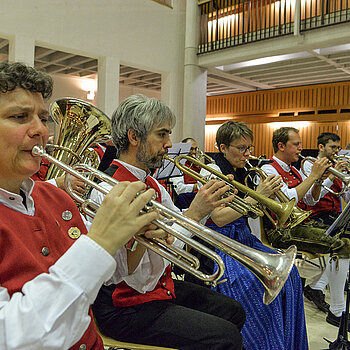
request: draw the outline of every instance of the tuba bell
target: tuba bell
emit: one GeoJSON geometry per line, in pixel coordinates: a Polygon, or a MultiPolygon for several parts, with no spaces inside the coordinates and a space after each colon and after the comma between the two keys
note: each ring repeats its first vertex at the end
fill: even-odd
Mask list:
{"type": "MultiPolygon", "coordinates": [[[[59,131],[56,145],[50,146],[54,148],[52,155],[64,163],[70,165],[78,163],[86,162],[96,167],[98,166],[97,159],[88,148],[93,144],[97,142],[105,142],[110,140],[111,129],[110,124],[110,120],[105,114],[92,104],[79,99],[68,97],[58,99],[51,103],[49,110],[50,114],[53,119],[59,126],[59,131]]],[[[53,164],[50,165],[46,179],[57,178],[65,172],[53,164]]]]}

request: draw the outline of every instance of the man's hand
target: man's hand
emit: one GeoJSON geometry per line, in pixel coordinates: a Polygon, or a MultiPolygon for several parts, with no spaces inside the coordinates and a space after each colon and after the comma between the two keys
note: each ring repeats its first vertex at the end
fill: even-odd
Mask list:
{"type": "Polygon", "coordinates": [[[164,239],[167,244],[172,244],[174,241],[174,237],[169,235],[167,232],[162,229],[158,228],[157,227],[156,225],[152,224],[143,228],[141,232],[138,233],[138,235],[143,234],[144,232],[144,236],[149,239],[156,238],[164,239]]]}
{"type": "Polygon", "coordinates": [[[186,216],[195,220],[198,221],[211,213],[215,208],[224,204],[232,200],[234,195],[223,198],[221,197],[231,188],[223,181],[211,180],[203,186],[198,192],[191,204],[189,208],[185,213],[186,216]]]}
{"type": "Polygon", "coordinates": [[[146,189],[146,185],[140,181],[131,183],[129,182],[119,182],[106,196],[94,219],[88,235],[92,239],[108,252],[112,255],[126,243],[134,235],[139,232],[157,218],[159,214],[155,211],[140,215],[140,210],[151,200],[155,193],[153,189],[149,189],[136,197],[136,194],[146,189]]]}
{"type": "Polygon", "coordinates": [[[316,160],[313,165],[312,167],[311,174],[308,176],[316,178],[314,180],[321,179],[326,170],[331,166],[330,162],[329,162],[328,158],[324,157],[321,158],[316,160]]]}
{"type": "MultiPolygon", "coordinates": [[[[74,192],[79,195],[83,195],[85,193],[86,187],[85,183],[80,179],[76,177],[72,176],[71,177],[71,186],[74,192]]],[[[69,174],[64,174],[59,177],[55,179],[58,188],[59,188],[65,191],[66,191],[65,184],[65,180],[68,175],[69,174]]]]}

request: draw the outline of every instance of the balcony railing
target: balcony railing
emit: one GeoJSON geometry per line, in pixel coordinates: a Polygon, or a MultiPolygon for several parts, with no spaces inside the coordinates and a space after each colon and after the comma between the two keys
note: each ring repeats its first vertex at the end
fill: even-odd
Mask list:
{"type": "Polygon", "coordinates": [[[303,31],[343,22],[350,21],[350,0],[219,0],[213,1],[204,1],[199,5],[201,10],[201,33],[198,53],[204,53],[248,43],[294,33],[294,30],[303,31]]]}

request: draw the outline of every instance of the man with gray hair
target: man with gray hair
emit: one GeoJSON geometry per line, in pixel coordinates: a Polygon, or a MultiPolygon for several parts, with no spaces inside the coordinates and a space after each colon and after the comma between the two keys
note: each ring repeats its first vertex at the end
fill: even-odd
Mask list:
{"type": "MultiPolygon", "coordinates": [[[[118,285],[105,286],[101,289],[93,308],[96,319],[102,332],[108,336],[123,341],[159,346],[168,346],[180,349],[216,350],[242,349],[242,338],[240,331],[244,325],[245,313],[240,304],[209,289],[183,281],[179,281],[171,279],[171,269],[168,261],[139,244],[134,251],[126,250],[124,252],[129,273],[118,285]]],[[[169,194],[150,174],[150,170],[161,166],[163,157],[171,146],[170,135],[175,123],[175,117],[170,108],[160,101],[140,95],[134,95],[123,101],[112,115],[112,137],[117,150],[116,158],[105,172],[118,180],[136,181],[141,180],[156,191],[156,200],[174,211],[180,211],[174,205],[169,194]]],[[[220,198],[229,189],[223,182],[209,181],[199,192],[184,215],[197,221],[204,219],[217,207],[232,199],[232,196],[225,199],[220,198]]],[[[92,199],[102,202],[103,195],[93,190],[92,199]]],[[[175,239],[174,245],[182,247],[183,243],[175,239]]],[[[146,238],[153,231],[145,232],[146,238]]],[[[108,187],[107,183],[102,185],[108,187]]]]}

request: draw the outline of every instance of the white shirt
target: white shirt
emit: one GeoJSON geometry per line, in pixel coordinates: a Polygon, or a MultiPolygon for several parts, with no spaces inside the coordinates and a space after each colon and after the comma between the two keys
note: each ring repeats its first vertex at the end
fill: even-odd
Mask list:
{"type": "MultiPolygon", "coordinates": [[[[288,186],[284,181],[281,190],[287,197],[291,199],[295,198],[297,202],[298,201],[298,197],[297,192],[295,188],[288,188],[288,186]]],[[[311,187],[306,193],[303,198],[304,203],[311,206],[315,205],[318,201],[313,198],[312,194],[312,190],[313,186],[311,186],[311,187]]],[[[270,164],[266,164],[261,167],[261,169],[268,175],[280,175],[276,169],[270,164]]],[[[273,159],[280,165],[283,170],[289,173],[291,170],[291,166],[287,164],[279,159],[273,155],[273,159]]],[[[306,177],[302,172],[301,174],[298,170],[294,168],[300,175],[303,181],[307,178],[306,177]]]]}
{"type": "MultiPolygon", "coordinates": [[[[145,293],[154,289],[158,281],[164,272],[165,268],[169,265],[169,261],[161,257],[152,251],[147,249],[139,264],[133,273],[129,275],[126,272],[124,275],[120,275],[120,273],[114,274],[112,279],[106,284],[113,283],[118,283],[123,280],[131,287],[140,293],[145,293]]],[[[163,186],[161,185],[154,179],[161,193],[161,204],[176,212],[181,212],[174,204],[169,194],[163,186]]],[[[121,164],[142,182],[145,182],[148,175],[145,171],[122,161],[116,160],[121,164]]],[[[102,193],[94,189],[91,194],[91,199],[98,203],[102,203],[104,196],[102,193]]],[[[175,223],[172,227],[177,230],[181,231],[185,235],[190,236],[190,233],[175,223]]],[[[124,247],[118,252],[122,252],[125,259],[120,262],[126,266],[127,262],[126,250],[124,247]]],[[[182,248],[184,243],[176,239],[173,244],[182,248]]],[[[110,190],[111,186],[106,183],[101,183],[100,185],[110,190]]],[[[127,272],[127,266],[123,269],[127,272]]]]}
{"type": "MultiPolygon", "coordinates": [[[[320,198],[324,197],[329,191],[324,187],[326,187],[330,188],[333,184],[333,181],[328,178],[330,177],[327,177],[323,182],[320,194],[320,198]]],[[[309,161],[306,161],[304,164],[304,169],[305,173],[309,176],[311,174],[312,166],[313,168],[313,163],[309,161]]],[[[348,203],[350,199],[350,190],[346,191],[338,198],[343,198],[346,203],[348,203]]],[[[344,182],[342,185],[343,189],[344,187],[344,182]]]]}
{"type": "Polygon", "coordinates": [[[179,176],[171,178],[170,177],[170,181],[173,183],[174,187],[175,190],[178,195],[180,194],[193,192],[193,190],[194,184],[186,184],[184,180],[184,176],[179,176]]]}
{"type": "MultiPolygon", "coordinates": [[[[89,307],[94,301],[101,286],[112,274],[116,267],[116,262],[106,251],[86,236],[82,235],[50,269],[48,273],[43,273],[23,285],[22,293],[14,293],[10,299],[7,289],[0,286],[0,350],[15,350],[67,349],[74,345],[83,335],[91,320],[88,314],[89,307]]],[[[0,189],[0,202],[8,207],[28,215],[35,215],[35,204],[31,195],[35,183],[29,179],[23,183],[22,190],[26,197],[27,210],[23,204],[22,196],[0,189]]]]}

